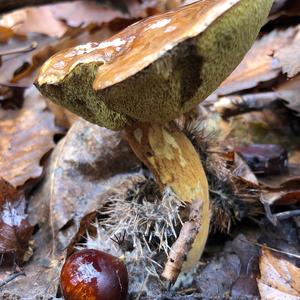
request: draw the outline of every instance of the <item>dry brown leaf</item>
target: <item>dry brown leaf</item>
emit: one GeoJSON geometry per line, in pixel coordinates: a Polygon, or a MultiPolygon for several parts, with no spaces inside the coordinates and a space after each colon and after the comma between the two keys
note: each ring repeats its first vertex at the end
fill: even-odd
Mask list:
{"type": "Polygon", "coordinates": [[[193,277],[196,285],[201,292],[201,297],[183,298],[186,299],[255,299],[258,295],[257,286],[255,280],[255,276],[258,272],[258,250],[243,234],[239,234],[233,241],[226,244],[224,251],[216,256],[203,268],[197,270],[193,277]]]}
{"type": "Polygon", "coordinates": [[[240,178],[244,180],[250,184],[254,185],[252,186],[257,186],[258,184],[257,178],[256,177],[249,167],[242,159],[237,153],[235,153],[234,158],[234,164],[235,168],[232,173],[232,175],[238,178],[240,178]]]}
{"type": "Polygon", "coordinates": [[[54,123],[54,117],[51,112],[46,111],[46,103],[40,97],[34,87],[25,91],[25,100],[23,106],[20,110],[0,110],[0,151],[1,155],[0,164],[0,175],[7,181],[15,187],[22,186],[25,182],[31,178],[38,178],[42,173],[43,168],[40,164],[40,160],[48,151],[54,147],[53,137],[58,131],[54,123]]]}
{"type": "MultiPolygon", "coordinates": [[[[30,34],[27,38],[23,39],[19,39],[14,37],[9,40],[9,42],[0,47],[3,52],[8,52],[14,50],[22,48],[28,48],[32,44],[36,42],[37,46],[34,50],[21,53],[6,55],[2,57],[2,64],[0,67],[0,83],[10,85],[13,81],[17,81],[17,79],[24,74],[28,75],[36,69],[43,61],[39,62],[31,58],[38,53],[41,52],[47,55],[43,49],[48,49],[55,41],[55,39],[51,37],[47,37],[41,34],[30,34]]],[[[32,78],[27,80],[27,81],[23,86],[28,86],[33,82],[32,78]]],[[[49,56],[51,53],[49,50],[49,56]]]]}
{"type": "Polygon", "coordinates": [[[0,43],[6,43],[10,38],[14,36],[15,33],[14,32],[12,29],[2,26],[0,26],[0,43]]]}
{"type": "Polygon", "coordinates": [[[259,264],[260,267],[261,277],[257,279],[259,290],[262,300],[282,300],[284,299],[289,300],[300,299],[300,269],[290,262],[283,257],[283,255],[279,256],[275,255],[270,250],[263,248],[262,253],[259,264]]]}
{"type": "Polygon", "coordinates": [[[108,23],[118,18],[123,19],[129,18],[129,15],[124,14],[119,10],[106,6],[100,5],[98,3],[91,1],[78,1],[74,2],[61,3],[47,6],[47,7],[52,13],[56,19],[64,20],[68,25],[73,27],[77,27],[94,23],[100,25],[104,23],[108,23]]]}
{"type": "MultiPolygon", "coordinates": [[[[38,208],[41,203],[47,201],[51,208],[51,222],[53,225],[53,232],[58,233],[70,220],[72,224],[67,231],[68,235],[64,236],[65,232],[61,231],[60,236],[64,242],[64,246],[67,246],[74,235],[77,231],[82,217],[101,208],[103,204],[107,200],[113,189],[120,189],[124,182],[127,183],[130,179],[141,178],[136,172],[140,165],[135,156],[132,152],[127,144],[122,138],[122,132],[113,132],[79,119],[71,128],[66,136],[57,146],[51,156],[51,160],[41,194],[37,195],[34,200],[38,208]]],[[[41,214],[36,213],[36,222],[40,222],[41,214]]]]}
{"type": "Polygon", "coordinates": [[[69,26],[76,27],[93,23],[100,25],[111,22],[117,19],[137,19],[149,16],[151,14],[158,12],[163,12],[178,6],[183,2],[180,0],[145,0],[141,1],[137,0],[128,0],[120,1],[114,0],[116,1],[105,1],[104,5],[100,3],[92,1],[76,1],[57,4],[47,6],[56,18],[65,21],[69,26]],[[127,9],[127,13],[123,11],[127,9]]]}
{"type": "Polygon", "coordinates": [[[300,26],[297,26],[297,31],[291,43],[282,48],[277,49],[274,54],[274,58],[277,59],[282,67],[282,72],[287,74],[288,77],[291,78],[298,74],[300,71],[300,26]]]}
{"type": "Polygon", "coordinates": [[[229,77],[224,81],[216,92],[217,94],[222,95],[234,93],[234,92],[255,87],[260,82],[267,81],[277,77],[280,71],[280,65],[271,57],[274,51],[284,46],[290,42],[294,35],[295,29],[291,28],[286,31],[274,31],[255,42],[251,49],[241,63],[229,77]]]}
{"type": "Polygon", "coordinates": [[[0,25],[9,29],[13,30],[14,33],[18,34],[39,33],[54,37],[60,37],[64,35],[68,28],[64,23],[56,19],[49,8],[44,6],[39,7],[31,7],[17,10],[7,14],[3,15],[0,21],[0,25]]]}
{"type": "Polygon", "coordinates": [[[16,263],[14,262],[22,263],[24,259],[24,255],[27,249],[29,240],[30,240],[32,234],[33,228],[28,221],[25,209],[26,204],[24,195],[3,179],[0,176],[0,249],[1,263],[16,263]],[[15,257],[16,261],[13,261],[15,257]],[[4,256],[4,261],[2,260],[4,256]]]}
{"type": "Polygon", "coordinates": [[[154,14],[164,12],[177,7],[182,4],[187,4],[195,1],[196,0],[192,1],[172,0],[144,0],[140,1],[136,0],[125,0],[125,2],[127,6],[131,16],[136,17],[146,17],[149,13],[154,14]]]}
{"type": "Polygon", "coordinates": [[[300,14],[300,3],[299,1],[291,0],[287,0],[287,3],[285,8],[284,9],[284,14],[288,15],[289,16],[299,16],[300,14]]]}
{"type": "Polygon", "coordinates": [[[139,172],[140,163],[136,159],[126,142],[122,140],[122,133],[110,131],[79,119],[72,127],[64,139],[60,142],[51,155],[48,168],[43,183],[37,190],[30,201],[28,211],[30,222],[37,225],[40,229],[33,237],[35,241],[35,252],[32,260],[24,269],[27,277],[19,277],[5,286],[3,292],[11,296],[15,294],[25,298],[34,299],[38,296],[43,296],[47,299],[56,295],[59,284],[59,272],[66,254],[66,248],[78,240],[85,231],[87,225],[80,223],[86,221],[90,216],[97,213],[115,192],[124,193],[138,180],[144,178],[139,172]]]}
{"type": "Polygon", "coordinates": [[[51,112],[54,114],[56,123],[59,126],[67,129],[71,127],[77,120],[79,117],[73,113],[49,100],[50,99],[45,98],[45,100],[47,103],[47,105],[51,112]]]}
{"type": "Polygon", "coordinates": [[[300,75],[299,75],[294,78],[290,80],[286,81],[277,87],[276,90],[277,92],[279,97],[287,102],[287,107],[294,111],[299,115],[300,115],[300,75]]]}
{"type": "Polygon", "coordinates": [[[271,19],[275,19],[280,17],[283,16],[299,16],[300,14],[300,3],[299,1],[291,0],[275,0],[271,13],[271,19]]]}
{"type": "MultiPolygon", "coordinates": [[[[296,46],[295,36],[299,35],[300,27],[290,27],[286,30],[276,30],[266,35],[254,44],[239,66],[235,70],[208,99],[209,101],[216,100],[218,95],[228,95],[240,91],[256,87],[259,83],[269,81],[277,77],[281,72],[290,71],[288,64],[284,59],[286,56],[287,51],[290,51],[291,44],[296,46]],[[280,62],[278,55],[275,53],[280,53],[280,62]]],[[[297,60],[297,56],[299,52],[294,49],[295,53],[291,57],[294,62],[297,60]]],[[[288,55],[286,59],[290,59],[288,55]]]]}
{"type": "Polygon", "coordinates": [[[23,86],[28,86],[32,84],[36,76],[36,71],[50,56],[61,50],[80,44],[88,42],[99,42],[115,33],[121,28],[110,29],[109,25],[102,26],[100,30],[98,26],[91,25],[85,28],[74,30],[73,33],[63,38],[58,40],[54,38],[48,37],[38,34],[30,35],[27,40],[19,41],[21,40],[12,39],[10,44],[8,44],[3,47],[3,51],[11,49],[18,48],[30,45],[34,40],[38,44],[36,49],[30,52],[5,56],[3,60],[2,66],[0,69],[0,83],[5,84],[9,84],[14,83],[23,86]]]}
{"type": "Polygon", "coordinates": [[[298,203],[300,200],[300,164],[289,164],[287,173],[281,175],[264,177],[260,178],[260,182],[262,189],[262,199],[263,203],[270,205],[288,205],[298,203]]]}

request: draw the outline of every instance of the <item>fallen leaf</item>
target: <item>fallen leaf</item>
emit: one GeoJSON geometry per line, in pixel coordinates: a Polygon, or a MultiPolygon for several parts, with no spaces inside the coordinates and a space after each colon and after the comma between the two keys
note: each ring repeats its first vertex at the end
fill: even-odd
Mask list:
{"type": "Polygon", "coordinates": [[[243,161],[239,155],[235,154],[234,157],[234,168],[232,171],[232,175],[239,178],[243,179],[250,184],[257,186],[258,184],[257,178],[251,170],[249,166],[243,161]]]}
{"type": "Polygon", "coordinates": [[[261,296],[262,300],[280,300],[285,299],[289,300],[300,299],[300,269],[290,262],[285,259],[283,255],[277,255],[273,254],[270,250],[263,248],[262,253],[259,264],[260,267],[261,277],[257,279],[259,291],[261,296]]]}
{"type": "Polygon", "coordinates": [[[231,296],[236,298],[241,297],[249,297],[258,296],[258,290],[257,283],[255,279],[259,273],[258,266],[259,250],[257,246],[250,242],[243,234],[239,234],[231,243],[232,251],[237,254],[240,260],[241,265],[240,272],[238,279],[234,282],[231,288],[231,296]]]}
{"type": "Polygon", "coordinates": [[[291,28],[285,31],[274,31],[255,42],[251,49],[240,64],[226,80],[221,85],[217,90],[215,94],[222,95],[227,95],[239,91],[255,87],[258,83],[270,80],[277,77],[280,72],[280,65],[272,56],[275,50],[282,48],[291,41],[295,33],[296,28],[291,28]]]}
{"type": "Polygon", "coordinates": [[[240,259],[236,254],[224,251],[221,256],[214,259],[203,269],[203,271],[198,273],[196,279],[195,277],[197,290],[201,291],[201,299],[225,299],[229,296],[231,287],[234,282],[238,279],[241,266],[240,259]]]}
{"type": "Polygon", "coordinates": [[[32,7],[16,10],[8,14],[4,14],[0,20],[0,26],[6,27],[8,29],[13,30],[14,33],[19,34],[25,35],[29,33],[39,33],[47,35],[53,37],[60,37],[64,35],[68,28],[64,23],[56,19],[49,8],[45,6],[39,7],[32,7]]]}
{"type": "Polygon", "coordinates": [[[29,219],[31,223],[38,226],[39,230],[33,237],[35,241],[35,251],[31,262],[23,268],[27,277],[19,277],[5,286],[4,290],[9,296],[18,295],[22,297],[34,298],[38,296],[49,297],[55,297],[59,284],[59,273],[66,254],[66,249],[74,245],[85,231],[90,222],[93,215],[106,204],[110,197],[116,193],[126,193],[127,189],[143,177],[139,172],[140,164],[137,160],[127,144],[122,138],[122,133],[110,131],[79,119],[71,128],[65,138],[61,140],[51,155],[48,168],[43,182],[36,191],[30,201],[28,209],[29,219]]]}
{"type": "MultiPolygon", "coordinates": [[[[37,63],[42,63],[34,60],[33,56],[47,48],[57,40],[52,37],[48,37],[41,34],[32,33],[27,36],[27,38],[19,39],[15,37],[11,38],[8,43],[7,43],[0,47],[3,52],[8,52],[17,49],[23,48],[27,48],[35,42],[38,46],[33,50],[24,52],[7,55],[2,57],[2,64],[0,67],[0,80],[1,84],[5,84],[10,85],[13,81],[17,81],[19,74],[24,74],[26,71],[26,75],[27,75],[38,67],[37,63]]],[[[32,79],[27,81],[23,86],[29,86],[33,81],[32,79]]],[[[51,53],[49,50],[49,56],[51,53]]],[[[19,86],[22,86],[20,83],[19,86]]]]}
{"type": "Polygon", "coordinates": [[[272,17],[272,15],[277,13],[281,11],[285,5],[287,5],[288,0],[274,0],[274,2],[270,13],[271,15],[272,17]]]}
{"type": "Polygon", "coordinates": [[[71,27],[77,27],[87,25],[93,23],[100,25],[104,23],[108,23],[116,19],[126,19],[131,17],[127,14],[125,14],[121,11],[111,7],[105,6],[93,1],[77,1],[73,2],[69,2],[56,4],[47,6],[47,10],[48,8],[56,19],[63,20],[71,27]]]}
{"type": "Polygon", "coordinates": [[[300,14],[300,4],[298,1],[290,0],[275,0],[271,13],[271,19],[275,19],[284,16],[299,16],[300,14]]]}
{"type": "Polygon", "coordinates": [[[275,144],[280,145],[289,150],[298,148],[300,144],[300,138],[295,134],[295,130],[293,126],[299,123],[298,118],[294,116],[294,120],[291,111],[281,106],[277,108],[266,108],[261,111],[255,111],[232,117],[227,121],[221,121],[222,131],[222,138],[223,144],[233,147],[238,147],[247,144],[275,144]]]}
{"type": "Polygon", "coordinates": [[[256,41],[248,53],[240,64],[226,80],[221,85],[206,101],[212,101],[217,99],[217,96],[228,95],[240,91],[256,87],[260,83],[269,81],[277,77],[282,72],[290,71],[291,66],[288,66],[288,62],[284,60],[285,57],[297,64],[297,60],[298,50],[293,52],[291,58],[288,56],[288,52],[292,52],[291,46],[296,47],[299,40],[294,38],[299,35],[300,26],[292,27],[285,30],[275,30],[256,41]]]}
{"type": "Polygon", "coordinates": [[[296,76],[296,77],[284,82],[277,87],[276,90],[280,98],[286,101],[286,106],[295,112],[299,117],[300,113],[300,76],[296,76]]]}
{"type": "Polygon", "coordinates": [[[251,298],[258,295],[257,285],[255,281],[255,278],[258,272],[258,259],[259,253],[257,247],[250,243],[243,234],[239,234],[233,241],[226,244],[224,251],[220,253],[209,262],[202,270],[198,270],[194,276],[195,284],[201,295],[200,299],[239,299],[239,297],[251,298]]]}
{"type": "Polygon", "coordinates": [[[40,164],[40,160],[48,151],[54,147],[53,136],[60,131],[54,124],[54,116],[50,112],[46,110],[46,103],[40,97],[38,92],[32,87],[25,92],[25,100],[22,108],[18,110],[0,110],[0,150],[1,154],[0,167],[0,173],[3,178],[15,187],[23,185],[28,179],[41,177],[43,168],[40,164]]]}
{"type": "Polygon", "coordinates": [[[300,200],[300,191],[299,189],[293,190],[283,190],[285,189],[277,190],[271,190],[267,189],[262,191],[262,196],[261,200],[264,204],[273,205],[290,205],[298,203],[300,200]]]}
{"type": "Polygon", "coordinates": [[[292,42],[284,47],[280,48],[277,49],[274,54],[274,58],[278,60],[282,68],[282,72],[287,74],[288,77],[291,78],[298,74],[300,71],[300,51],[299,53],[300,45],[300,28],[298,25],[297,30],[297,31],[292,41],[292,42]]]}
{"type": "Polygon", "coordinates": [[[297,1],[291,0],[287,0],[287,3],[285,7],[284,8],[284,14],[288,15],[289,16],[299,16],[300,14],[300,3],[297,1]]]}
{"type": "Polygon", "coordinates": [[[282,147],[278,145],[274,144],[252,144],[240,147],[236,147],[235,150],[247,163],[253,172],[259,175],[276,175],[284,173],[287,171],[288,161],[288,154],[286,150],[282,147]]]}
{"type": "MultiPolygon", "coordinates": [[[[50,163],[42,190],[40,194],[35,196],[35,202],[38,208],[43,203],[51,207],[51,223],[54,225],[52,229],[57,235],[60,231],[61,242],[64,247],[68,246],[72,238],[78,231],[81,219],[88,214],[96,211],[102,207],[114,189],[120,189],[123,184],[140,177],[137,172],[140,165],[136,158],[125,141],[123,140],[121,132],[113,132],[79,119],[71,128],[66,136],[58,145],[52,154],[50,163]],[[62,230],[67,223],[67,230],[62,230]]],[[[34,223],[40,221],[43,214],[36,214],[37,219],[34,223]]],[[[43,217],[48,218],[45,214],[43,217]]]]}
{"type": "MultiPolygon", "coordinates": [[[[93,25],[75,30],[67,36],[58,40],[51,37],[46,37],[40,34],[31,34],[24,40],[11,39],[11,43],[7,44],[3,51],[7,49],[24,47],[29,45],[33,42],[37,42],[37,47],[33,51],[19,54],[8,55],[4,57],[2,65],[0,69],[0,83],[5,84],[12,84],[22,86],[30,86],[33,82],[36,76],[36,70],[51,56],[61,50],[74,46],[88,42],[99,42],[110,36],[120,30],[120,27],[112,28],[108,25],[102,26],[101,29],[97,26],[93,25]]],[[[128,24],[120,24],[121,27],[128,24]]]]}
{"type": "Polygon", "coordinates": [[[12,29],[2,26],[0,26],[0,43],[6,43],[10,38],[14,36],[14,31],[12,29]]]}
{"type": "Polygon", "coordinates": [[[22,192],[18,191],[11,185],[0,177],[0,247],[1,263],[22,263],[25,259],[24,255],[28,247],[28,244],[32,234],[33,228],[28,221],[25,211],[26,206],[25,197],[22,192]]]}
{"type": "MultiPolygon", "coordinates": [[[[62,107],[58,105],[46,98],[45,99],[45,100],[50,111],[54,114],[55,118],[55,121],[58,126],[68,129],[74,124],[79,117],[73,113],[62,107]]],[[[41,97],[43,97],[42,94],[41,97]]]]}

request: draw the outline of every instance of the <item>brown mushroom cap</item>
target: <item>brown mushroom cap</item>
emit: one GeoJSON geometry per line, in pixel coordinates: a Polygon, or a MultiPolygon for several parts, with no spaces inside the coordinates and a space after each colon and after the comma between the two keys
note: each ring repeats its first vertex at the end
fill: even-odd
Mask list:
{"type": "Polygon", "coordinates": [[[202,0],[170,12],[143,20],[130,26],[118,34],[101,43],[90,43],[60,52],[48,60],[41,69],[36,85],[48,97],[94,123],[113,129],[120,129],[124,127],[128,119],[136,119],[142,121],[152,121],[161,123],[171,120],[188,111],[194,106],[205,99],[233,70],[241,60],[254,41],[269,11],[273,0],[202,0]]]}

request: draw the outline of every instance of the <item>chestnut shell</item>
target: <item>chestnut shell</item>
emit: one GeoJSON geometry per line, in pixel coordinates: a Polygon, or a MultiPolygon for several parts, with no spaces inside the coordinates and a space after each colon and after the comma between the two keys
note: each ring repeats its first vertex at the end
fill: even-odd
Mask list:
{"type": "Polygon", "coordinates": [[[128,290],[128,274],[125,264],[118,258],[98,250],[91,249],[87,249],[75,253],[68,258],[62,268],[60,281],[63,295],[66,300],[79,300],[83,299],[88,300],[121,300],[126,299],[128,290]]]}

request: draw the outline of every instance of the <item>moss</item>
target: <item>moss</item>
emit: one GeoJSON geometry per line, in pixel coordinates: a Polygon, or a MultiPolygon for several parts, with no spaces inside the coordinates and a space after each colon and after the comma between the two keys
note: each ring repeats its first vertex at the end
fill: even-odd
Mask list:
{"type": "Polygon", "coordinates": [[[113,129],[121,129],[129,118],[137,119],[143,121],[153,121],[162,123],[171,120],[188,111],[212,93],[218,86],[236,67],[253,43],[270,9],[273,0],[242,0],[219,18],[205,31],[197,37],[185,41],[175,47],[155,62],[135,75],[115,85],[96,92],[91,88],[96,72],[96,64],[80,64],[57,86],[45,86],[40,87],[43,93],[56,102],[68,108],[93,123],[113,129]]]}

